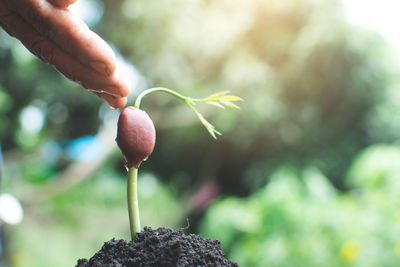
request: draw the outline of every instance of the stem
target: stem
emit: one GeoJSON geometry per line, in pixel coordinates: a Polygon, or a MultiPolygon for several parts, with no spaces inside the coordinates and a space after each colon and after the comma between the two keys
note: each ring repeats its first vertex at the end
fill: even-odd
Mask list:
{"type": "Polygon", "coordinates": [[[139,109],[141,102],[142,98],[146,95],[155,92],[164,92],[174,96],[188,104],[191,102],[205,102],[208,100],[205,98],[193,98],[187,97],[176,92],[170,89],[161,87],[155,87],[157,88],[152,88],[145,90],[140,94],[138,96],[136,99],[134,106],[135,108],[139,109]]]}
{"type": "Polygon", "coordinates": [[[131,238],[133,241],[135,237],[137,233],[141,231],[140,224],[139,209],[138,205],[137,186],[137,177],[138,169],[134,167],[133,167],[129,169],[128,176],[127,196],[128,204],[128,208],[129,216],[130,228],[131,238]]]}

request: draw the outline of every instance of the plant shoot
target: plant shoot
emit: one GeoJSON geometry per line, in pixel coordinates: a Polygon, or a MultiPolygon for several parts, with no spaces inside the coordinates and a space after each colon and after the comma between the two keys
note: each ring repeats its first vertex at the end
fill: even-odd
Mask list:
{"type": "Polygon", "coordinates": [[[230,107],[239,109],[239,107],[232,102],[239,101],[244,101],[238,96],[228,95],[228,91],[220,92],[204,98],[193,98],[182,95],[170,89],[160,87],[144,90],[137,98],[134,107],[130,106],[124,109],[121,113],[118,122],[117,136],[116,141],[126,161],[125,165],[128,169],[128,178],[127,193],[131,238],[134,239],[137,233],[141,231],[140,225],[139,212],[137,193],[137,181],[138,169],[143,161],[149,157],[154,148],[156,135],[154,125],[147,113],[139,109],[143,97],[151,93],[158,92],[163,92],[171,95],[183,101],[195,114],[212,137],[216,139],[217,135],[222,135],[211,123],[207,121],[201,113],[194,107],[198,103],[204,103],[224,109],[230,107]]]}

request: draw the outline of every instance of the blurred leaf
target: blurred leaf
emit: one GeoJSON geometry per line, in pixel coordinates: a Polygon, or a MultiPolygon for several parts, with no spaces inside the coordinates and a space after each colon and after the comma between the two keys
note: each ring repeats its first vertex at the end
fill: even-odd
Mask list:
{"type": "Polygon", "coordinates": [[[207,237],[220,239],[229,258],[238,262],[240,266],[307,266],[312,267],[327,266],[331,267],[354,266],[372,267],[382,265],[396,267],[398,260],[396,252],[397,237],[399,217],[397,209],[399,204],[398,194],[388,194],[390,188],[383,188],[379,191],[364,191],[357,194],[339,194],[316,167],[308,167],[302,172],[305,183],[300,180],[295,169],[289,166],[283,166],[275,172],[269,184],[246,199],[231,197],[216,201],[207,212],[202,224],[201,233],[207,237]]]}
{"type": "Polygon", "coordinates": [[[384,188],[400,189],[400,147],[382,144],[378,144],[370,147],[365,150],[358,155],[353,162],[345,180],[350,186],[354,186],[362,188],[377,189],[381,190],[384,188]]]}
{"type": "Polygon", "coordinates": [[[7,112],[12,108],[13,104],[13,100],[11,96],[7,93],[4,90],[0,84],[0,113],[5,113],[7,112]]]}

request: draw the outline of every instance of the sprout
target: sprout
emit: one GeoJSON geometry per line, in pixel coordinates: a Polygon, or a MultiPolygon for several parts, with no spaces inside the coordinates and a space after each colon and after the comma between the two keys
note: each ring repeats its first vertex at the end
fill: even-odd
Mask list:
{"type": "Polygon", "coordinates": [[[137,233],[141,230],[140,226],[139,211],[137,195],[137,177],[138,169],[143,161],[149,157],[153,150],[155,143],[155,129],[152,121],[146,112],[139,109],[143,97],[148,94],[155,92],[164,92],[176,97],[185,103],[196,115],[200,121],[214,139],[221,134],[210,122],[206,120],[202,114],[196,109],[195,105],[201,102],[224,109],[230,107],[240,109],[233,101],[244,101],[238,96],[228,95],[229,91],[220,92],[209,96],[205,98],[192,98],[184,96],[170,89],[158,87],[145,90],[137,97],[134,106],[126,107],[121,113],[118,122],[118,128],[116,141],[124,156],[128,170],[128,188],[127,192],[130,229],[132,240],[135,238],[137,233]]]}

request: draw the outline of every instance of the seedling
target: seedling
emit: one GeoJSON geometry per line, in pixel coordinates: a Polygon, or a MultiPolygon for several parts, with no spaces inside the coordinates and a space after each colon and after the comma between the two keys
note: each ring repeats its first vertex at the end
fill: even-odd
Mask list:
{"type": "Polygon", "coordinates": [[[141,231],[139,215],[139,211],[137,193],[137,181],[138,169],[143,161],[147,159],[154,149],[156,135],[154,125],[147,113],[139,109],[143,97],[151,93],[158,92],[162,92],[167,93],[183,101],[186,105],[190,107],[207,130],[214,139],[221,134],[211,123],[206,120],[200,112],[196,109],[195,105],[201,102],[221,108],[230,107],[240,109],[237,105],[231,102],[240,101],[244,101],[238,96],[228,95],[229,91],[220,92],[204,98],[193,98],[184,96],[170,89],[158,87],[145,90],[137,97],[134,107],[130,106],[124,109],[121,113],[118,122],[118,128],[116,141],[126,161],[125,165],[128,170],[128,178],[127,193],[130,228],[131,238],[134,239],[137,233],[141,231]]]}

